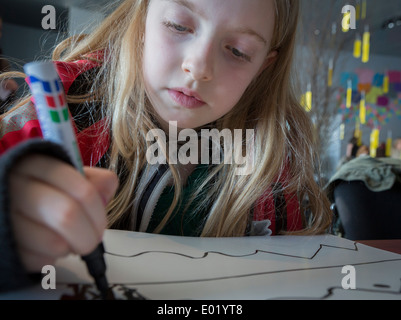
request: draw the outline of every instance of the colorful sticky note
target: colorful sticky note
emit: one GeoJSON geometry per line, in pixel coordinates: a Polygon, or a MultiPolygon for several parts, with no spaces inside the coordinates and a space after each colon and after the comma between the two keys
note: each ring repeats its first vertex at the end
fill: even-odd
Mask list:
{"type": "Polygon", "coordinates": [[[380,106],[388,106],[389,104],[389,98],[385,96],[378,96],[377,99],[377,105],[380,106]]]}
{"type": "Polygon", "coordinates": [[[355,90],[356,91],[352,91],[352,103],[356,103],[356,104],[360,102],[361,98],[361,95],[359,91],[355,90]]]}
{"type": "Polygon", "coordinates": [[[362,54],[362,61],[363,63],[367,63],[369,61],[370,51],[370,33],[369,31],[365,31],[363,35],[362,54]]]}
{"type": "Polygon", "coordinates": [[[393,83],[392,86],[393,91],[401,93],[401,83],[393,83]]]}
{"type": "Polygon", "coordinates": [[[378,87],[382,87],[384,82],[384,74],[376,73],[373,78],[372,85],[378,87]]]}
{"type": "Polygon", "coordinates": [[[340,140],[344,140],[345,136],[345,126],[343,122],[340,126],[340,140]]]}
{"type": "Polygon", "coordinates": [[[362,47],[362,42],[360,38],[361,37],[357,37],[354,42],[354,46],[353,55],[355,58],[359,58],[361,57],[362,47]]]}
{"type": "Polygon", "coordinates": [[[359,111],[360,122],[361,124],[365,124],[366,122],[366,113],[365,100],[361,99],[360,106],[360,113],[359,111]]]}
{"type": "Polygon", "coordinates": [[[390,157],[391,156],[392,146],[392,139],[390,136],[388,139],[387,137],[386,144],[386,151],[385,153],[386,157],[390,157]]]}
{"type": "Polygon", "coordinates": [[[388,74],[390,83],[401,83],[401,71],[388,71],[388,74]]]}
{"type": "Polygon", "coordinates": [[[352,85],[353,84],[349,83],[349,86],[347,90],[346,99],[346,107],[349,108],[352,106],[352,93],[353,93],[352,89],[352,85]]]}
{"type": "Polygon", "coordinates": [[[383,95],[383,89],[380,87],[373,86],[370,91],[370,92],[366,94],[366,102],[368,103],[375,104],[377,103],[377,99],[378,97],[383,95]]]}
{"type": "Polygon", "coordinates": [[[363,91],[367,93],[370,91],[372,86],[371,83],[359,83],[358,86],[358,91],[361,92],[363,91]]]}
{"type": "Polygon", "coordinates": [[[359,83],[371,83],[373,79],[373,77],[375,73],[373,70],[366,68],[358,68],[360,69],[356,69],[355,72],[358,76],[359,80],[359,83]]]}
{"type": "Polygon", "coordinates": [[[362,20],[366,19],[367,13],[367,2],[366,0],[362,0],[361,11],[361,18],[362,20]]]}
{"type": "Polygon", "coordinates": [[[332,87],[333,81],[333,69],[329,68],[328,73],[328,87],[332,87]]]}
{"type": "Polygon", "coordinates": [[[307,91],[305,95],[305,104],[306,102],[305,108],[307,112],[311,111],[312,107],[312,93],[311,91],[307,91]]]}
{"type": "Polygon", "coordinates": [[[358,75],[354,73],[348,72],[342,72],[340,78],[340,84],[343,88],[347,89],[348,87],[348,80],[351,80],[352,82],[352,88],[353,90],[357,90],[358,82],[359,82],[358,75]]]}
{"type": "Polygon", "coordinates": [[[384,93],[388,93],[389,91],[389,79],[388,75],[385,75],[383,81],[383,89],[384,93]]]}
{"type": "Polygon", "coordinates": [[[350,28],[351,12],[348,11],[348,12],[343,13],[343,17],[342,22],[343,20],[342,26],[342,30],[344,33],[348,32],[350,28]]]}

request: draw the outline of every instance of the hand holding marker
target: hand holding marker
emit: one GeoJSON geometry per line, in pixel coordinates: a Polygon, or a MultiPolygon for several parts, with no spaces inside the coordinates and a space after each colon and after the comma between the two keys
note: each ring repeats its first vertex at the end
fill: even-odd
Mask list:
{"type": "MultiPolygon", "coordinates": [[[[66,150],[74,166],[83,174],[83,166],[78,146],[71,121],[69,119],[69,114],[64,91],[62,84],[53,63],[51,62],[33,62],[25,65],[24,70],[28,77],[31,91],[35,101],[35,105],[39,122],[41,127],[44,139],[62,145],[66,150]]],[[[90,274],[94,277],[97,287],[101,293],[103,299],[112,298],[112,293],[109,289],[108,283],[105,274],[106,270],[106,266],[103,255],[104,251],[103,243],[100,243],[96,249],[88,255],[81,257],[86,263],[90,274]]]]}

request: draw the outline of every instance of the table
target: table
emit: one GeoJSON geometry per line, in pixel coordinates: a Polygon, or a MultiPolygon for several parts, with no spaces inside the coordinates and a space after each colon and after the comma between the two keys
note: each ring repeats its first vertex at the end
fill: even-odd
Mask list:
{"type": "Polygon", "coordinates": [[[401,239],[397,239],[399,240],[359,240],[356,242],[366,245],[376,248],[384,250],[395,253],[401,254],[401,239]]]}

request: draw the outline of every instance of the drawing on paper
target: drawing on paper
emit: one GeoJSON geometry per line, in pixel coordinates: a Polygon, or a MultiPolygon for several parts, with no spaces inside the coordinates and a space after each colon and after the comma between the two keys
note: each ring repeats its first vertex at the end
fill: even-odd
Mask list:
{"type": "MultiPolygon", "coordinates": [[[[401,299],[401,255],[380,250],[334,236],[297,237],[293,236],[272,237],[214,238],[197,238],[170,236],[112,230],[107,230],[104,239],[106,250],[107,275],[111,288],[116,299],[142,300],[143,299],[173,300],[190,299],[257,299],[401,299]],[[344,290],[341,284],[344,276],[341,271],[346,264],[355,267],[356,281],[356,290],[344,290]]],[[[93,300],[100,299],[100,295],[87,272],[86,267],[78,256],[70,256],[57,262],[57,290],[45,293],[40,288],[27,292],[19,293],[38,298],[61,299],[78,299],[93,300]]]]}

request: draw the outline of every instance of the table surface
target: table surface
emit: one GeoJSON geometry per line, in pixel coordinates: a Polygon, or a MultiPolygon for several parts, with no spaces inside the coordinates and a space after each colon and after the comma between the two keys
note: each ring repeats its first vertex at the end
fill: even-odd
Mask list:
{"type": "Polygon", "coordinates": [[[359,240],[356,242],[360,243],[373,247],[395,253],[401,254],[401,239],[397,239],[393,240],[359,240]]]}

